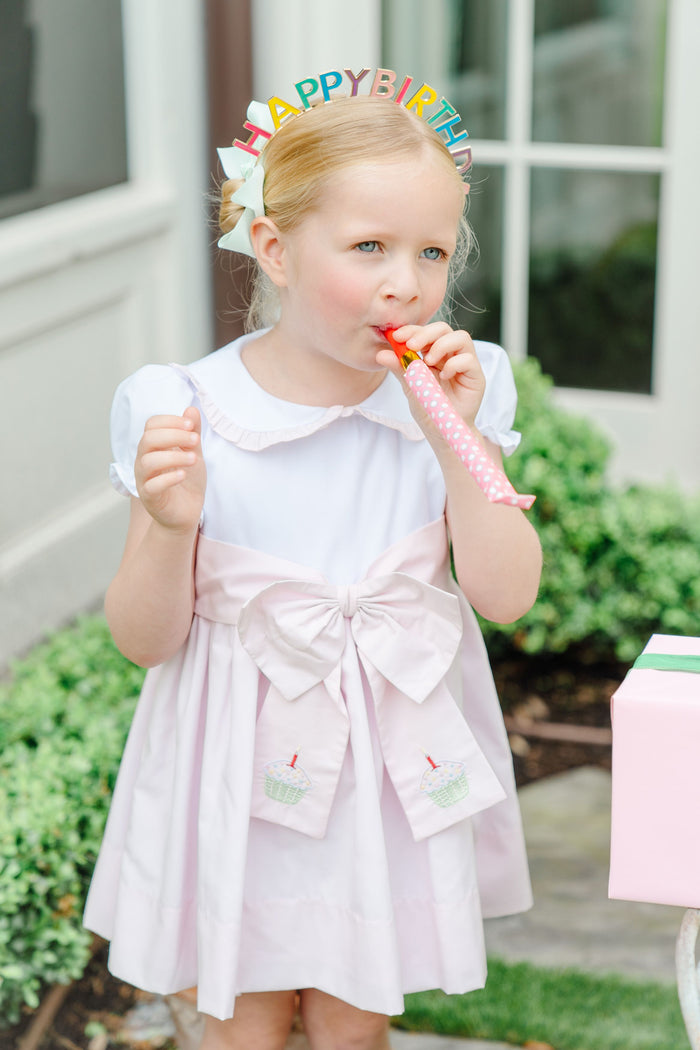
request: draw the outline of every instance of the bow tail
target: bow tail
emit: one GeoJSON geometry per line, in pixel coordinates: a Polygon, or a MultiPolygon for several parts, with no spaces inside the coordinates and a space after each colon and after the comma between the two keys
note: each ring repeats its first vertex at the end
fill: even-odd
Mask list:
{"type": "Polygon", "coordinates": [[[274,685],[270,686],[257,722],[251,815],[295,830],[316,838],[324,837],[348,741],[350,723],[340,700],[340,691],[330,679],[315,685],[293,701],[285,699],[274,685]]]}
{"type": "Polygon", "coordinates": [[[437,833],[503,800],[506,793],[485,757],[445,683],[441,682],[422,703],[417,703],[401,692],[367,663],[365,669],[372,683],[377,723],[385,764],[416,842],[437,833]]]}

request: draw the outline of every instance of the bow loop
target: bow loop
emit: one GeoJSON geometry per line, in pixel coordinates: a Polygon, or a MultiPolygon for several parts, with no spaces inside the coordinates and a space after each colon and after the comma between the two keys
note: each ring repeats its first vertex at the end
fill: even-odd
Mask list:
{"type": "Polygon", "coordinates": [[[253,210],[256,217],[264,214],[263,195],[264,170],[261,164],[251,165],[251,169],[244,172],[244,182],[234,193],[231,199],[242,206],[253,210]]]}
{"type": "Polygon", "coordinates": [[[239,617],[238,630],[243,646],[260,669],[285,699],[295,700],[319,683],[325,681],[339,664],[345,644],[344,619],[332,592],[324,585],[301,581],[281,581],[265,588],[245,604],[239,617]]]}
{"type": "Polygon", "coordinates": [[[463,629],[457,596],[398,572],[375,581],[376,589],[371,598],[359,602],[357,614],[352,621],[353,636],[361,653],[384,678],[417,703],[422,703],[445,677],[457,654],[463,629]]]}

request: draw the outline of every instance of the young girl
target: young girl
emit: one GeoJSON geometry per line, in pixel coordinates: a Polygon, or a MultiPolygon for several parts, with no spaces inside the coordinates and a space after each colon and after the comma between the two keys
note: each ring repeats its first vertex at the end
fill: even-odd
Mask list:
{"type": "Polygon", "coordinates": [[[484,985],[483,916],[524,910],[531,899],[509,750],[485,651],[472,608],[501,623],[520,617],[535,600],[540,570],[539,541],[521,509],[489,501],[408,392],[385,332],[421,355],[494,461],[513,448],[514,385],[505,352],[432,319],[443,301],[463,219],[465,187],[443,139],[416,113],[387,99],[350,96],[284,119],[243,182],[225,186],[224,220],[277,295],[276,320],[188,367],[145,366],[119,387],[113,408],[114,484],[133,499],[124,557],[105,602],[116,645],[132,660],[150,668],[128,742],[86,910],[86,925],[111,941],[110,967],[121,979],[166,995],[197,985],[198,1008],[208,1016],[202,1048],[283,1048],[298,995],[308,1041],[314,1050],[388,1047],[388,1016],[403,1011],[403,993],[439,987],[456,994],[484,985]],[[255,193],[255,179],[264,201],[257,209],[230,202],[231,189],[255,193]]]}

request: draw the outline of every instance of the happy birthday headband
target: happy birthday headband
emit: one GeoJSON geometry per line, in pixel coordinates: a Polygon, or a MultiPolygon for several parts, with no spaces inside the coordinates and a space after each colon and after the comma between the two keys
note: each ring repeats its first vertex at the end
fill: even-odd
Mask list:
{"type": "MultiPolygon", "coordinates": [[[[285,120],[299,116],[319,102],[330,103],[341,96],[330,93],[349,86],[351,98],[360,95],[360,83],[368,87],[371,69],[362,69],[357,75],[349,69],[329,71],[299,80],[294,86],[300,105],[295,105],[277,96],[272,96],[267,103],[251,101],[243,127],[250,133],[246,140],[235,139],[232,146],[218,149],[218,154],[227,179],[243,180],[243,185],[232,194],[231,200],[245,209],[234,229],[220,237],[219,247],[255,257],[250,238],[250,227],[254,218],[264,215],[263,189],[264,171],[258,160],[266,144],[285,120]]],[[[458,127],[462,117],[445,97],[440,97],[432,86],[424,82],[414,91],[414,78],[406,75],[397,90],[397,74],[392,70],[377,67],[368,96],[392,100],[423,119],[438,133],[455,162],[457,173],[463,175],[472,166],[471,149],[466,144],[468,132],[458,127]]]]}

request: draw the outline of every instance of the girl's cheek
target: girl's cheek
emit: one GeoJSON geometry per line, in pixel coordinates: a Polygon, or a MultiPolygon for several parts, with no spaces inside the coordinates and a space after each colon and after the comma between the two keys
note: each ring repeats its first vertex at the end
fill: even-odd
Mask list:
{"type": "Polygon", "coordinates": [[[351,271],[343,270],[333,270],[327,273],[321,287],[321,293],[330,301],[343,305],[347,308],[360,307],[366,302],[368,291],[367,281],[361,278],[351,271]]]}

